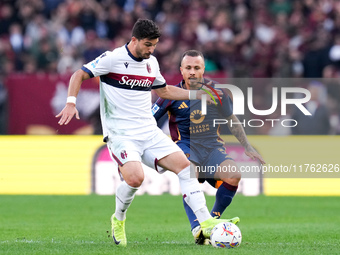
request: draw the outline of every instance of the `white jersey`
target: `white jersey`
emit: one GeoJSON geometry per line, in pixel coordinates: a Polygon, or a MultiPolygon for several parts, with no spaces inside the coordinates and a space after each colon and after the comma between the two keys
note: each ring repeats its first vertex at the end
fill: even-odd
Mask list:
{"type": "Polygon", "coordinates": [[[154,118],[151,112],[151,88],[158,88],[166,86],[165,80],[160,73],[159,66],[156,58],[152,56],[148,59],[141,59],[134,57],[128,49],[127,45],[117,48],[112,51],[108,51],[82,67],[82,70],[88,73],[92,77],[100,76],[100,111],[104,137],[109,136],[135,136],[137,140],[139,135],[151,131],[157,126],[154,118]]]}

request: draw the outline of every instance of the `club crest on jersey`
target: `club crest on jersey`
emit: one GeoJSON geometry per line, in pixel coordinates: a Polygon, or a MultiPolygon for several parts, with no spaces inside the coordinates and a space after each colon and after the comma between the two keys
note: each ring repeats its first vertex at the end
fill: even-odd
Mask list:
{"type": "Polygon", "coordinates": [[[126,156],[128,156],[126,151],[124,150],[122,151],[121,152],[121,158],[124,159],[128,157],[126,156]]]}
{"type": "Polygon", "coordinates": [[[149,63],[146,63],[146,66],[148,73],[151,73],[151,67],[149,63]]]}

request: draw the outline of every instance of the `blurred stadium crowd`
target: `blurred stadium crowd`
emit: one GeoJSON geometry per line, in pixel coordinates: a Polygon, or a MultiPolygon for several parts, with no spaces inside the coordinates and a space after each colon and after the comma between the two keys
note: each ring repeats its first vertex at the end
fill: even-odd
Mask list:
{"type": "MultiPolygon", "coordinates": [[[[71,73],[106,50],[110,50],[129,41],[133,24],[139,18],[154,19],[161,28],[163,34],[157,47],[155,54],[159,61],[162,73],[167,74],[178,74],[179,61],[182,53],[188,49],[198,49],[204,53],[206,60],[206,73],[223,73],[231,77],[240,77],[263,78],[269,77],[340,78],[340,1],[335,0],[166,0],[1,0],[0,5],[0,100],[6,97],[2,80],[5,76],[15,72],[28,73],[50,72],[64,74],[71,73]]],[[[339,109],[340,93],[339,84],[323,84],[322,87],[335,103],[328,108],[330,115],[337,115],[338,121],[333,120],[333,130],[328,133],[340,133],[339,109]]]]}

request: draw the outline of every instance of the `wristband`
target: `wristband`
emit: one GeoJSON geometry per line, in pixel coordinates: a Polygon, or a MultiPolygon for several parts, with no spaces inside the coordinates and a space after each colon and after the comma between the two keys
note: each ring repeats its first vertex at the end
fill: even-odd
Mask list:
{"type": "Polygon", "coordinates": [[[65,103],[71,103],[76,104],[76,97],[74,96],[68,96],[67,98],[67,102],[65,103]]]}
{"type": "Polygon", "coordinates": [[[197,98],[197,91],[195,90],[189,90],[189,100],[196,100],[197,98]]]}

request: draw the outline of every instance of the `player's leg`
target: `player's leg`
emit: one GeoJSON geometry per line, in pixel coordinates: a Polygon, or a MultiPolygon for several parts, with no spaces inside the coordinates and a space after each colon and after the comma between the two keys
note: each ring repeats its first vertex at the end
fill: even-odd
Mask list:
{"type": "Polygon", "coordinates": [[[115,145],[109,142],[108,145],[111,155],[112,159],[118,163],[120,174],[123,180],[118,186],[116,190],[116,205],[115,212],[112,216],[111,219],[112,237],[115,243],[120,246],[125,247],[127,243],[125,231],[125,227],[126,213],[135,196],[135,194],[142,183],[144,179],[144,173],[140,160],[141,162],[140,152],[135,144],[127,139],[119,140],[117,137],[115,145]]]}
{"type": "Polygon", "coordinates": [[[184,154],[178,146],[170,140],[171,139],[160,130],[159,131],[155,131],[155,136],[149,144],[147,142],[144,152],[152,154],[154,158],[158,159],[158,165],[173,172],[178,176],[182,194],[185,200],[193,211],[201,225],[204,236],[209,238],[212,228],[222,220],[212,218],[207,208],[204,194],[196,178],[190,175],[190,163],[184,154]]]}
{"type": "Polygon", "coordinates": [[[209,212],[206,206],[206,203],[204,195],[195,176],[190,176],[190,163],[182,151],[178,151],[170,154],[164,157],[159,160],[158,164],[164,168],[168,169],[173,172],[178,176],[183,197],[195,214],[199,222],[203,222],[211,217],[209,212]]]}
{"type": "MultiPolygon", "coordinates": [[[[199,245],[210,245],[210,239],[204,236],[202,231],[201,226],[198,222],[195,215],[192,211],[190,207],[183,201],[186,212],[189,220],[191,224],[191,231],[194,237],[195,243],[199,245]]],[[[221,221],[226,222],[231,222],[235,224],[236,224],[240,221],[239,217],[234,217],[232,218],[224,219],[221,221]]],[[[212,179],[207,179],[207,181],[211,186],[215,187],[217,183],[217,181],[212,179]]],[[[218,218],[214,212],[215,210],[216,212],[216,208],[210,211],[211,216],[217,219],[221,218],[219,216],[218,218]]],[[[215,200],[215,204],[216,206],[216,202],[215,200]]],[[[218,200],[220,199],[215,199],[218,200]]],[[[226,208],[225,206],[224,209],[226,208]]]]}
{"type": "MultiPolygon", "coordinates": [[[[191,231],[194,237],[196,243],[197,243],[197,239],[200,235],[202,231],[201,232],[200,224],[198,221],[196,216],[190,207],[185,201],[184,196],[183,198],[183,205],[190,224],[191,226],[191,231]]],[[[155,159],[154,156],[149,153],[147,154],[144,153],[143,158],[143,163],[144,163],[150,167],[155,169],[157,172],[161,173],[166,170],[162,167],[158,165],[158,159],[155,159]]],[[[189,160],[191,156],[190,145],[190,144],[183,141],[178,141],[177,144],[185,154],[185,155],[189,160]]],[[[191,162],[191,167],[195,167],[196,166],[192,163],[191,162]]],[[[200,237],[203,238],[201,242],[203,243],[205,239],[204,237],[200,237]]]]}
{"type": "Polygon", "coordinates": [[[184,199],[194,213],[197,219],[200,224],[202,233],[205,238],[209,237],[214,226],[221,222],[230,221],[225,219],[219,219],[213,218],[210,214],[206,205],[206,202],[204,194],[196,177],[190,176],[190,164],[184,162],[189,162],[186,158],[183,152],[175,152],[159,160],[159,164],[163,167],[172,171],[178,175],[181,189],[184,199]],[[183,167],[185,167],[181,170],[178,170],[183,167]]]}
{"type": "MultiPolygon", "coordinates": [[[[195,238],[196,233],[197,232],[193,230],[198,226],[200,226],[196,216],[190,207],[186,202],[184,198],[183,199],[183,205],[190,224],[192,233],[194,233],[193,234],[195,238]]],[[[192,158],[194,159],[192,160],[198,161],[199,157],[196,153],[195,150],[190,150],[190,143],[185,141],[179,141],[176,143],[184,153],[186,157],[190,160],[192,158]]],[[[198,173],[195,172],[195,169],[196,165],[192,162],[190,162],[191,172],[194,176],[195,174],[197,178],[198,177],[198,173]]]]}
{"type": "Polygon", "coordinates": [[[124,179],[116,189],[116,205],[115,212],[111,218],[112,238],[117,245],[125,247],[127,245],[127,241],[125,231],[125,227],[126,213],[134,198],[135,194],[142,183],[144,178],[144,174],[141,163],[137,161],[132,161],[124,164],[123,166],[119,166],[120,172],[124,179]]]}
{"type": "Polygon", "coordinates": [[[120,172],[124,180],[119,185],[116,190],[116,204],[115,215],[117,219],[123,221],[126,217],[126,212],[133,200],[136,192],[141,185],[144,179],[144,172],[142,167],[141,162],[135,161],[130,161],[119,167],[120,172]]]}
{"type": "MultiPolygon", "coordinates": [[[[195,243],[200,245],[205,244],[209,245],[210,244],[209,240],[204,240],[206,239],[203,235],[201,227],[199,222],[195,214],[188,204],[183,197],[183,205],[187,216],[190,223],[192,235],[193,235],[195,243]]],[[[194,169],[196,165],[191,162],[191,169],[194,169]]],[[[202,182],[200,180],[199,183],[203,183],[204,181],[203,179],[202,182]]],[[[197,174],[196,177],[198,177],[197,174]]]]}
{"type": "Polygon", "coordinates": [[[209,154],[206,161],[203,163],[211,169],[213,169],[216,171],[206,172],[205,177],[206,181],[213,187],[217,188],[216,197],[215,203],[211,211],[211,215],[219,218],[230,204],[233,198],[236,193],[241,176],[239,169],[237,165],[233,159],[227,154],[224,146],[220,146],[213,149],[209,154]],[[216,180],[222,180],[222,185],[218,186],[220,182],[216,182],[216,180]]]}
{"type": "MultiPolygon", "coordinates": [[[[150,167],[155,169],[158,173],[162,173],[167,170],[162,167],[158,165],[158,159],[153,154],[149,153],[144,153],[142,157],[143,161],[143,163],[150,167]]],[[[184,208],[191,226],[191,230],[200,225],[195,214],[194,213],[187,203],[185,201],[183,197],[183,202],[184,208]]],[[[188,159],[190,158],[190,151],[189,144],[180,141],[177,144],[182,150],[185,154],[188,159]]]]}
{"type": "Polygon", "coordinates": [[[192,231],[198,226],[200,226],[200,223],[198,221],[196,216],[190,207],[186,202],[184,198],[183,199],[183,205],[187,216],[191,227],[191,230],[194,236],[195,236],[196,231],[192,231]]]}
{"type": "MultiPolygon", "coordinates": [[[[228,205],[231,203],[232,199],[236,192],[238,183],[240,179],[240,176],[238,172],[238,167],[234,172],[228,173],[222,171],[226,166],[230,166],[237,167],[234,161],[229,157],[224,148],[216,148],[207,156],[207,160],[202,164],[208,166],[221,166],[215,172],[209,173],[199,173],[200,175],[204,174],[201,179],[206,181],[212,186],[218,188],[216,195],[215,203],[213,209],[211,210],[211,214],[213,217],[220,218],[220,217],[228,205]],[[220,187],[216,187],[217,180],[221,179],[225,182],[220,187]]],[[[200,225],[196,225],[192,230],[195,239],[195,243],[200,244],[210,244],[209,240],[204,235],[200,225]]],[[[224,220],[236,224],[241,220],[237,217],[233,218],[224,220]]]]}
{"type": "MultiPolygon", "coordinates": [[[[195,243],[199,245],[210,245],[210,241],[203,236],[203,232],[202,231],[201,226],[195,214],[188,204],[183,197],[183,205],[187,216],[190,223],[192,235],[193,235],[195,243]]],[[[191,165],[192,165],[194,166],[195,165],[191,163],[191,165]]]]}
{"type": "MultiPolygon", "coordinates": [[[[183,198],[183,204],[188,218],[191,226],[191,230],[195,240],[196,245],[197,244],[210,244],[209,239],[206,238],[203,234],[203,232],[199,221],[196,216],[196,215],[186,201],[187,200],[183,198]]],[[[180,143],[179,142],[179,146],[188,158],[193,158],[193,160],[199,161],[199,159],[195,153],[194,150],[190,150],[189,147],[184,144],[180,143]]],[[[195,170],[195,164],[191,163],[191,177],[194,178],[195,176],[198,177],[198,173],[195,170]]],[[[237,223],[239,220],[238,216],[234,218],[230,219],[225,219],[222,221],[237,223]]],[[[214,185],[216,182],[212,177],[212,181],[214,181],[214,185]]],[[[203,177],[202,182],[204,182],[204,178],[203,177]]],[[[213,214],[210,215],[214,216],[213,214]]]]}
{"type": "Polygon", "coordinates": [[[216,180],[221,180],[222,184],[218,188],[216,194],[216,199],[213,207],[210,213],[214,216],[220,217],[228,206],[230,205],[236,193],[241,177],[237,164],[231,159],[226,159],[218,166],[222,167],[219,169],[226,169],[226,171],[221,170],[216,172],[214,176],[216,180]]]}
{"type": "Polygon", "coordinates": [[[145,143],[144,152],[143,158],[151,158],[145,155],[147,154],[152,155],[153,158],[157,159],[158,165],[173,172],[178,176],[182,194],[184,198],[194,212],[199,222],[203,222],[211,217],[206,205],[204,194],[195,176],[190,176],[190,163],[181,149],[166,135],[159,129],[154,131],[154,137],[150,141],[145,143]]]}
{"type": "Polygon", "coordinates": [[[194,229],[196,229],[197,226],[200,226],[200,224],[195,214],[188,204],[184,198],[183,199],[183,205],[187,216],[191,227],[191,230],[194,236],[196,235],[194,229]]]}

